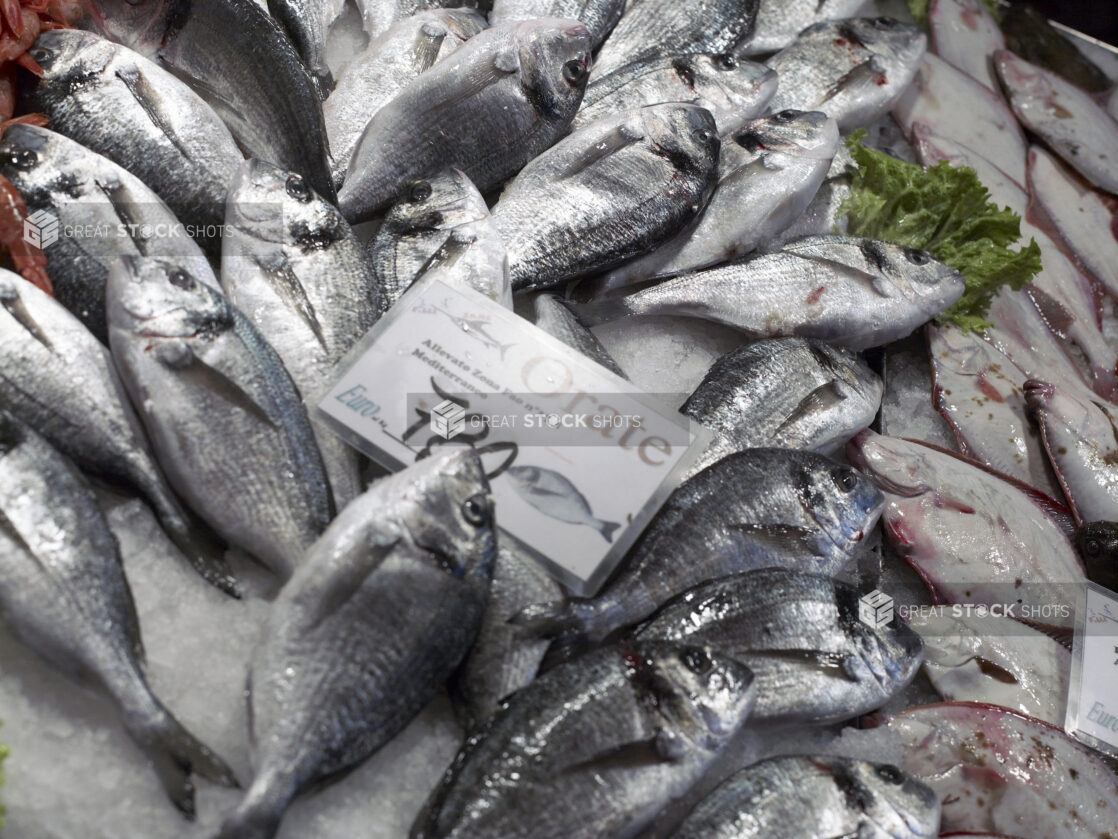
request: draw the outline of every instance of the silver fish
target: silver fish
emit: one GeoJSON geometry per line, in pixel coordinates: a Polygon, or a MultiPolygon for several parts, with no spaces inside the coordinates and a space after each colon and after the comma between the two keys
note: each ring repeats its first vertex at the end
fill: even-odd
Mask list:
{"type": "Polygon", "coordinates": [[[761,761],[730,777],[696,807],[674,835],[674,839],[815,839],[834,839],[841,837],[872,839],[932,839],[939,835],[940,803],[933,789],[893,766],[834,756],[784,756],[761,761]]]}
{"type": "Polygon", "coordinates": [[[575,313],[589,326],[628,316],[674,315],[704,319],[739,329],[753,337],[796,336],[815,339],[856,350],[882,345],[904,337],[958,300],[964,292],[964,280],[958,273],[923,252],[884,242],[849,237],[819,236],[791,242],[779,252],[755,256],[743,262],[677,277],[624,297],[574,306],[575,313]]]}
{"type": "Polygon", "coordinates": [[[845,132],[870,122],[887,112],[911,84],[926,50],[926,36],[918,27],[886,18],[855,18],[818,23],[805,29],[793,43],[766,62],[780,77],[780,86],[769,107],[774,111],[789,109],[822,110],[836,120],[841,131],[845,132]]]}
{"type": "Polygon", "coordinates": [[[423,72],[453,53],[470,38],[488,26],[483,17],[474,10],[431,9],[401,20],[369,44],[340,74],[336,88],[323,105],[325,124],[332,155],[331,166],[335,184],[340,187],[362,132],[374,115],[408,84],[423,72]]]}
{"type": "Polygon", "coordinates": [[[997,615],[925,615],[917,611],[909,621],[909,626],[923,638],[925,651],[923,669],[938,693],[947,701],[973,701],[1010,708],[1057,726],[1063,726],[1071,669],[1071,652],[1058,641],[1009,617],[997,615]]]}
{"type": "Polygon", "coordinates": [[[542,18],[560,18],[577,20],[585,25],[590,33],[592,50],[597,50],[620,19],[627,0],[493,0],[489,19],[494,25],[512,21],[524,21],[542,18]]]}
{"type": "Polygon", "coordinates": [[[188,236],[168,207],[141,181],[125,169],[68,138],[37,126],[11,125],[0,140],[0,173],[15,185],[31,213],[45,212],[49,221],[57,221],[58,239],[43,249],[55,297],[103,342],[106,338],[105,285],[111,266],[122,256],[152,255],[173,258],[188,264],[202,282],[217,287],[217,281],[201,248],[188,236]]]}
{"type": "Polygon", "coordinates": [[[621,523],[606,521],[595,517],[585,497],[571,481],[556,471],[534,466],[512,466],[506,471],[520,497],[544,515],[562,522],[578,526],[586,526],[598,531],[607,542],[613,541],[615,531],[620,527],[621,523]]]}
{"type": "Polygon", "coordinates": [[[1077,389],[1070,383],[1056,384],[1030,380],[1024,383],[1024,397],[1031,415],[1038,425],[1045,450],[1078,522],[1118,521],[1118,409],[1114,405],[1099,398],[1085,388],[1077,389]]]}
{"type": "Polygon", "coordinates": [[[46,115],[52,129],[119,164],[152,188],[182,222],[201,228],[199,240],[208,244],[217,240],[224,215],[225,189],[244,158],[218,114],[182,81],[136,52],[85,31],[66,29],[41,33],[30,52],[44,72],[41,76],[31,76],[20,97],[27,109],[46,115]]]}
{"type": "Polygon", "coordinates": [[[703,582],[731,574],[774,565],[832,575],[844,566],[880,516],[885,501],[880,492],[854,469],[815,453],[778,449],[754,449],[727,457],[688,480],[671,495],[629,553],[626,562],[596,597],[533,605],[516,617],[515,621],[544,636],[571,635],[597,641],[652,614],[668,600],[703,582]]]}
{"type": "Polygon", "coordinates": [[[226,540],[255,556],[285,581],[333,516],[334,507],[322,459],[297,389],[277,355],[245,317],[224,296],[197,282],[188,270],[171,260],[122,258],[113,269],[107,288],[109,334],[114,362],[143,421],[159,461],[174,488],[198,514],[226,540]]]}
{"type": "MultiPolygon", "coordinates": [[[[376,39],[397,23],[431,9],[444,8],[478,7],[478,0],[355,0],[362,15],[365,31],[371,39],[376,39]]],[[[480,5],[485,6],[485,0],[480,5]]]]}
{"type": "Polygon", "coordinates": [[[549,294],[540,294],[533,300],[535,324],[566,344],[576,349],[584,355],[623,378],[628,378],[625,373],[604,347],[591,330],[584,326],[564,303],[557,296],[549,294]]]}
{"type": "Polygon", "coordinates": [[[629,3],[624,15],[602,47],[597,58],[595,72],[601,77],[629,64],[657,56],[703,53],[728,53],[752,34],[760,0],[634,0],[629,3]]]}
{"type": "Polygon", "coordinates": [[[334,80],[326,59],[326,43],[331,27],[344,11],[344,0],[267,0],[268,9],[273,18],[281,25],[302,58],[314,81],[321,98],[325,99],[334,87],[334,80]]]}
{"type": "Polygon", "coordinates": [[[724,136],[737,130],[748,120],[761,115],[777,89],[777,74],[764,65],[737,59],[727,55],[688,54],[651,58],[625,66],[605,76],[593,76],[572,127],[578,130],[610,114],[665,102],[684,102],[708,109],[714,117],[719,135],[724,136]]]}
{"type": "Polygon", "coordinates": [[[48,295],[10,272],[0,270],[0,407],[47,438],[50,443],[94,476],[124,482],[139,491],[152,507],[165,531],[205,579],[234,596],[238,591],[235,579],[215,546],[207,545],[195,534],[192,521],[171,490],[152,453],[139,418],[135,415],[108,350],[71,314],[48,295]]]}
{"type": "Polygon", "coordinates": [[[513,295],[505,243],[490,216],[479,221],[454,228],[444,243],[424,267],[419,278],[425,282],[436,281],[453,286],[468,287],[511,310],[513,306],[513,295]]]}
{"type": "Polygon", "coordinates": [[[90,19],[95,29],[109,38],[135,50],[186,81],[214,108],[246,153],[302,174],[317,192],[332,199],[335,194],[328,164],[328,150],[320,99],[315,83],[292,43],[279,26],[255,0],[90,0],[90,19]]]}
{"type": "Polygon", "coordinates": [[[717,181],[720,143],[711,113],[696,106],[670,103],[642,108],[606,117],[571,135],[527,165],[505,190],[493,211],[494,222],[507,242],[512,283],[515,291],[537,289],[600,272],[648,250],[680,231],[706,205],[717,181]]]}
{"type": "Polygon", "coordinates": [[[994,65],[1015,114],[1025,127],[1037,135],[1070,166],[1098,188],[1118,194],[1118,124],[1091,96],[1057,74],[1032,64],[1006,50],[994,54],[994,65]]]}
{"type": "Polygon", "coordinates": [[[508,622],[510,618],[532,603],[555,599],[562,596],[558,583],[513,541],[502,537],[495,563],[489,601],[477,639],[454,681],[454,695],[467,728],[472,729],[487,721],[510,696],[530,683],[536,675],[548,647],[548,641],[523,636],[521,630],[508,622]]]}
{"type": "Polygon", "coordinates": [[[468,231],[478,225],[487,223],[490,217],[486,202],[468,177],[459,170],[449,169],[429,178],[413,182],[387,213],[369,248],[377,280],[381,311],[387,311],[418,278],[457,228],[461,227],[468,231]]]}
{"type": "Polygon", "coordinates": [[[339,196],[339,206],[351,221],[366,220],[396,199],[405,186],[416,179],[431,176],[448,167],[460,168],[483,192],[494,188],[554,143],[566,131],[581,102],[590,66],[589,34],[581,23],[556,19],[540,20],[496,26],[477,34],[455,54],[455,60],[436,65],[411,82],[369,122],[360,138],[339,196]]]}
{"type": "Polygon", "coordinates": [[[747,666],[754,674],[758,698],[748,724],[794,723],[825,724],[854,718],[883,706],[913,680],[924,658],[921,638],[898,617],[876,629],[859,619],[859,590],[830,578],[782,568],[769,568],[726,577],[694,587],[673,600],[634,633],[635,638],[711,647],[747,666]]]}
{"type": "Polygon", "coordinates": [[[304,563],[278,596],[248,674],[255,777],[241,805],[225,821],[217,839],[268,839],[274,835],[291,800],[312,785],[364,761],[406,726],[435,696],[474,643],[485,610],[496,546],[492,501],[481,461],[471,448],[436,454],[405,471],[383,479],[348,506],[311,548],[304,563]]]}
{"type": "Polygon", "coordinates": [[[763,340],[749,344],[718,359],[680,411],[718,434],[718,438],[690,472],[694,473],[735,451],[759,447],[794,448],[832,454],[859,431],[871,425],[881,405],[883,381],[853,352],[794,337],[763,340]]]}
{"type": "Polygon", "coordinates": [[[814,24],[848,18],[860,10],[865,4],[856,0],[761,0],[753,33],[750,38],[738,46],[736,53],[740,55],[763,55],[775,52],[789,46],[803,30],[814,24]]]}
{"type": "Polygon", "coordinates": [[[740,258],[766,243],[802,215],[826,177],[840,141],[836,122],[820,111],[803,112],[788,109],[773,116],[752,120],[723,142],[718,185],[700,218],[652,252],[611,271],[596,284],[600,288],[618,288],[653,278],[670,277],[740,258]]]}
{"type": "Polygon", "coordinates": [[[752,677],[746,667],[723,655],[695,647],[656,643],[638,643],[599,650],[552,671],[513,696],[485,729],[469,738],[411,829],[410,839],[618,839],[639,834],[661,808],[693,785],[739,729],[755,699],[752,677]]]}
{"type": "MultiPolygon", "coordinates": [[[[255,159],[245,164],[230,187],[227,230],[223,239],[222,282],[230,301],[249,319],[278,354],[311,412],[330,385],[336,364],[378,319],[379,302],[375,278],[362,244],[336,208],[312,191],[301,176],[255,159]]],[[[359,455],[330,429],[312,420],[337,507],[343,507],[362,490],[359,455]]]]}
{"type": "Polygon", "coordinates": [[[222,785],[237,786],[233,773],[221,759],[187,732],[150,690],[142,671],[143,649],[135,606],[121,563],[117,542],[91,491],[74,466],[31,430],[0,410],[0,612],[19,638],[55,668],[101,687],[119,708],[125,730],[152,764],[173,804],[190,820],[194,817],[194,787],[190,777],[193,773],[222,785]]]}

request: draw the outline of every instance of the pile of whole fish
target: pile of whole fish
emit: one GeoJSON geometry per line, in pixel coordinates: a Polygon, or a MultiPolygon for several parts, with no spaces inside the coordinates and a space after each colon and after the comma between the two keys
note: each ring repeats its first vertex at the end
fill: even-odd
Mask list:
{"type": "MultiPolygon", "coordinates": [[[[0,269],[0,616],[48,664],[95,686],[116,704],[122,724],[184,817],[196,818],[194,777],[245,790],[233,812],[205,816],[217,839],[270,839],[293,801],[369,759],[448,689],[466,739],[410,830],[412,839],[939,837],[940,831],[1037,839],[1118,836],[1118,777],[1100,757],[1061,731],[1074,612],[1054,608],[1087,580],[1118,583],[1118,348],[1103,318],[1118,290],[1118,99],[1105,75],[1056,31],[1031,29],[1011,10],[998,22],[981,0],[931,0],[925,27],[880,15],[862,0],[355,0],[89,0],[84,28],[43,31],[20,64],[20,113],[42,115],[2,131],[0,167],[37,232],[50,289],[0,269]],[[591,326],[656,315],[666,332],[696,320],[736,330],[739,346],[717,359],[679,410],[714,437],[596,595],[572,598],[515,544],[506,544],[480,455],[451,445],[386,478],[314,417],[340,361],[415,282],[435,278],[477,290],[618,374],[649,387],[662,371],[619,364],[591,326]],[[139,495],[197,575],[231,597],[271,600],[246,679],[252,776],[241,778],[175,719],[147,685],[139,620],[116,540],[90,481],[139,495]],[[920,164],[968,165],[1041,247],[1044,270],[1027,289],[999,293],[981,332],[933,322],[964,295],[964,277],[923,251],[845,234],[836,210],[851,187],[843,134],[885,124],[920,164]],[[880,433],[882,348],[924,329],[933,379],[926,398],[957,438],[956,450],[880,433]],[[897,577],[903,558],[939,604],[1015,602],[1032,617],[867,619],[863,595],[897,577]],[[839,729],[865,716],[898,764],[846,752],[735,756],[766,730],[839,729]],[[242,555],[266,568],[272,589],[237,578],[242,555]],[[352,55],[337,45],[347,15],[363,29],[352,55]],[[888,543],[886,575],[872,568],[879,520],[888,543]]],[[[55,835],[46,815],[22,830],[55,835]]],[[[540,477],[518,465],[509,476],[530,485],[540,477]]],[[[593,520],[608,541],[622,523],[593,520]]]]}

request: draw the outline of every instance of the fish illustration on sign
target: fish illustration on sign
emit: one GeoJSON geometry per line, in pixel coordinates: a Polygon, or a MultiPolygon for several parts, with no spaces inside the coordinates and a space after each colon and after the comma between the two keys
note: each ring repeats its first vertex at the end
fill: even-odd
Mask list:
{"type": "Polygon", "coordinates": [[[615,531],[622,525],[595,517],[587,500],[574,484],[562,474],[555,471],[534,466],[512,466],[506,470],[517,493],[528,503],[546,516],[571,524],[588,526],[598,531],[606,541],[612,543],[615,531]]]}

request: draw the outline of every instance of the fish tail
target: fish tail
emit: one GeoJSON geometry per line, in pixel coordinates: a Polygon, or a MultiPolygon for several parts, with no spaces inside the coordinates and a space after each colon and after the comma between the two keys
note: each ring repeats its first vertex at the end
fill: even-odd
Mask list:
{"type": "Polygon", "coordinates": [[[619,523],[602,520],[596,520],[595,527],[607,542],[612,543],[615,531],[622,525],[619,523]]]}
{"type": "Polygon", "coordinates": [[[613,321],[636,313],[627,297],[620,297],[611,299],[593,301],[586,303],[565,303],[583,325],[590,327],[613,321]]]}
{"type": "Polygon", "coordinates": [[[215,537],[207,538],[199,527],[192,525],[187,514],[172,498],[149,492],[148,497],[165,532],[191,565],[204,580],[234,598],[240,599],[242,595],[237,579],[223,555],[223,547],[215,537]]]}
{"type": "Polygon", "coordinates": [[[509,622],[523,628],[530,633],[542,638],[572,638],[586,636],[597,638],[603,631],[607,633],[612,627],[604,626],[608,613],[601,610],[597,602],[589,599],[572,599],[565,601],[554,601],[531,605],[510,618],[509,622]]]}
{"type": "Polygon", "coordinates": [[[151,704],[144,712],[125,714],[124,723],[132,739],[151,761],[169,798],[188,820],[193,820],[195,815],[194,788],[190,775],[195,774],[222,786],[238,788],[239,784],[231,768],[209,748],[187,731],[158,701],[151,697],[151,704]]]}
{"type": "Polygon", "coordinates": [[[257,778],[241,803],[224,821],[215,839],[272,839],[278,832],[282,819],[292,795],[284,784],[275,784],[262,776],[257,778]]]}

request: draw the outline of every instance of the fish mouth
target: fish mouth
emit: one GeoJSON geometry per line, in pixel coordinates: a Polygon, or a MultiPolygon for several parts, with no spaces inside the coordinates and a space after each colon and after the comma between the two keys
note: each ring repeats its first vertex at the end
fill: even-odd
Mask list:
{"type": "Polygon", "coordinates": [[[930,488],[922,483],[915,485],[904,485],[876,470],[865,453],[865,446],[873,440],[877,435],[868,428],[856,434],[847,444],[845,450],[850,463],[863,474],[867,476],[883,493],[904,498],[914,498],[926,493],[930,488]]]}

